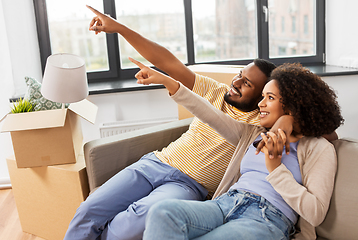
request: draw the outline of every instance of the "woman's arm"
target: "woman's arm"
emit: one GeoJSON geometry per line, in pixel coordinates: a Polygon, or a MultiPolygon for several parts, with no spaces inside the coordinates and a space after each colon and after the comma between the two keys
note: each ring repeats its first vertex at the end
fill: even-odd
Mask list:
{"type": "MultiPolygon", "coordinates": [[[[295,123],[293,117],[289,115],[283,115],[278,119],[270,130],[269,132],[276,134],[278,137],[279,133],[278,132],[280,128],[288,137],[292,133],[296,134],[300,132],[300,130],[297,123],[295,123]]],[[[266,146],[269,153],[272,155],[276,154],[275,150],[280,154],[283,150],[284,145],[285,146],[286,154],[289,154],[290,150],[290,141],[286,141],[286,142],[282,144],[278,149],[274,149],[270,146],[266,146]]],[[[332,132],[331,134],[326,134],[322,136],[326,139],[331,142],[339,138],[336,132],[332,132]]],[[[265,141],[259,141],[261,142],[257,145],[256,154],[258,154],[265,145],[265,141]]]]}
{"type": "Polygon", "coordinates": [[[271,132],[263,133],[261,133],[262,141],[264,144],[261,150],[264,152],[265,156],[265,163],[266,167],[269,172],[270,173],[276,169],[281,163],[283,147],[284,143],[289,142],[286,138],[286,134],[283,130],[279,129],[278,128],[278,133],[277,135],[271,132]]]}
{"type": "Polygon", "coordinates": [[[239,122],[232,118],[213,106],[206,100],[188,89],[172,78],[144,65],[138,61],[131,58],[129,59],[141,69],[135,76],[138,80],[138,83],[147,85],[152,83],[163,84],[168,90],[173,100],[182,105],[193,114],[204,122],[208,124],[217,132],[229,142],[236,146],[240,138],[244,128],[257,127],[257,126],[250,125],[245,123],[239,122]]]}
{"type": "Polygon", "coordinates": [[[317,226],[322,223],[328,210],[332,193],[333,192],[334,182],[337,166],[337,161],[334,146],[324,139],[322,138],[316,139],[318,138],[302,138],[298,146],[297,154],[299,158],[304,159],[304,164],[300,164],[302,175],[303,186],[297,183],[293,177],[291,172],[282,164],[269,174],[266,178],[274,188],[293,209],[303,218],[312,225],[317,226]]]}
{"type": "Polygon", "coordinates": [[[191,91],[182,85],[181,85],[176,94],[172,95],[172,99],[178,103],[183,106],[202,121],[207,124],[211,127],[219,134],[223,137],[230,143],[236,146],[241,138],[243,133],[248,131],[249,128],[257,128],[257,126],[237,121],[212,105],[206,100],[200,96],[191,91]]]}
{"type": "MultiPolygon", "coordinates": [[[[279,138],[279,131],[283,131],[283,132],[286,136],[290,136],[293,130],[294,123],[294,119],[292,116],[288,115],[283,115],[276,121],[272,127],[269,132],[276,134],[279,138]]],[[[262,150],[264,146],[268,149],[267,150],[271,156],[272,155],[280,154],[283,152],[283,148],[285,145],[286,154],[289,154],[290,150],[290,143],[291,142],[287,141],[284,142],[275,149],[274,150],[272,145],[266,146],[268,145],[265,146],[265,142],[265,141],[262,140],[257,146],[256,150],[256,154],[257,154],[262,150]]]]}
{"type": "Polygon", "coordinates": [[[135,76],[137,79],[137,83],[145,85],[149,85],[153,83],[157,84],[161,84],[165,86],[169,92],[170,96],[171,95],[175,94],[178,90],[180,85],[179,82],[170,77],[163,74],[153,69],[146,66],[140,62],[132,58],[129,58],[130,61],[137,65],[140,69],[140,70],[135,76]]]}

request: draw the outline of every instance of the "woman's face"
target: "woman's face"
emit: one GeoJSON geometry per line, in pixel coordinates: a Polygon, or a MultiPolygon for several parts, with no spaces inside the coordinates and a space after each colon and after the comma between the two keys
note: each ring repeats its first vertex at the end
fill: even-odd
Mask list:
{"type": "Polygon", "coordinates": [[[278,119],[279,118],[284,114],[283,106],[281,102],[281,95],[280,95],[278,86],[276,80],[270,80],[265,86],[262,92],[262,95],[263,99],[258,103],[258,105],[260,109],[260,125],[266,128],[271,128],[278,119]]]}

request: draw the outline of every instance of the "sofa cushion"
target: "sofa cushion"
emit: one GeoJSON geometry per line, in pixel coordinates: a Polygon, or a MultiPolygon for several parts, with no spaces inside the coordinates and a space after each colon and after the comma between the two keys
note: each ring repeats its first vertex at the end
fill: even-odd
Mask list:
{"type": "Polygon", "coordinates": [[[358,219],[358,209],[357,205],[358,201],[358,158],[358,140],[339,139],[333,142],[337,152],[338,162],[338,167],[335,181],[335,185],[329,209],[326,217],[323,223],[316,228],[317,236],[326,239],[339,240],[356,239],[358,235],[358,229],[357,225],[358,219]]]}

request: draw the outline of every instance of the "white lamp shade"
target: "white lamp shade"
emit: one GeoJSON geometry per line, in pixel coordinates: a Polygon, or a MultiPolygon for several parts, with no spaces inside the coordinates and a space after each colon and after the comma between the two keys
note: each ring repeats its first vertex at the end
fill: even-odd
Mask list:
{"type": "Polygon", "coordinates": [[[45,98],[52,101],[62,103],[71,103],[80,101],[84,99],[88,96],[88,87],[86,71],[85,65],[85,61],[80,57],[72,54],[64,53],[55,54],[48,57],[47,60],[42,83],[41,92],[44,97],[45,98]]]}

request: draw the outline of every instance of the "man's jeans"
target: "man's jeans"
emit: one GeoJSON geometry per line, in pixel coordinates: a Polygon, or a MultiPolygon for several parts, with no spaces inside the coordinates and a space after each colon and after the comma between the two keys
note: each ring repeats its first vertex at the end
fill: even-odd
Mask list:
{"type": "Polygon", "coordinates": [[[227,193],[213,200],[203,202],[175,200],[166,200],[157,204],[152,207],[147,216],[146,223],[146,229],[144,233],[144,240],[164,239],[178,240],[189,239],[203,239],[207,240],[230,239],[250,239],[265,240],[270,239],[274,240],[285,239],[289,239],[289,236],[293,229],[293,224],[283,213],[262,197],[248,192],[235,190],[229,190],[227,193]]]}
{"type": "Polygon", "coordinates": [[[141,239],[145,226],[145,218],[150,207],[161,200],[166,199],[204,200],[207,194],[207,190],[194,180],[177,169],[160,161],[153,153],[149,153],[141,158],[140,160],[121,171],[110,179],[86,199],[77,210],[75,215],[70,224],[65,237],[66,240],[96,239],[100,236],[101,240],[108,239],[112,240],[127,239],[141,239]]]}

